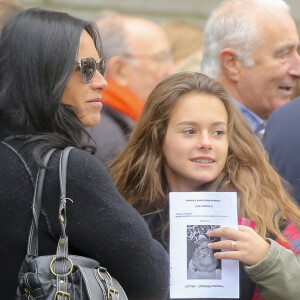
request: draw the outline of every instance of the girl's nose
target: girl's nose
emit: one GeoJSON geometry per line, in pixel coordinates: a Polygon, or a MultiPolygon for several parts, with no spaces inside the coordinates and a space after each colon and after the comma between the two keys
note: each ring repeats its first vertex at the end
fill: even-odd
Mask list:
{"type": "Polygon", "coordinates": [[[208,150],[212,149],[212,144],[209,138],[209,137],[208,133],[203,133],[199,135],[198,142],[198,148],[203,149],[210,149],[208,150]]]}

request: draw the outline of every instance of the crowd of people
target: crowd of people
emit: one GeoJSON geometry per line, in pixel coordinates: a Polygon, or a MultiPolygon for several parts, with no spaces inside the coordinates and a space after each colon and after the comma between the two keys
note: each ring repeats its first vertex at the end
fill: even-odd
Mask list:
{"type": "MultiPolygon", "coordinates": [[[[299,130],[300,98],[291,99],[300,77],[299,37],[296,25],[284,0],[225,0],[210,14],[204,30],[188,23],[176,21],[160,25],[142,18],[127,16],[115,12],[103,14],[97,22],[86,21],[66,13],[37,8],[24,9],[17,3],[6,0],[0,4],[10,9],[3,14],[0,41],[0,193],[1,253],[0,274],[3,299],[13,299],[17,292],[18,273],[26,253],[36,181],[46,153],[52,148],[56,149],[46,170],[41,220],[39,226],[40,241],[39,255],[55,254],[60,231],[57,215],[60,203],[59,160],[64,147],[73,146],[68,163],[67,184],[67,204],[69,249],[71,254],[85,256],[100,261],[119,282],[130,300],[170,300],[169,223],[169,192],[235,192],[237,196],[237,212],[239,218],[250,220],[256,226],[239,225],[237,229],[218,226],[202,235],[194,246],[187,264],[187,278],[191,280],[221,279],[221,262],[228,259],[239,261],[239,300],[287,299],[292,300],[300,299],[300,189],[299,130]]],[[[28,286],[17,293],[36,300],[28,286]]],[[[57,299],[65,300],[68,288],[62,294],[57,299]]]]}

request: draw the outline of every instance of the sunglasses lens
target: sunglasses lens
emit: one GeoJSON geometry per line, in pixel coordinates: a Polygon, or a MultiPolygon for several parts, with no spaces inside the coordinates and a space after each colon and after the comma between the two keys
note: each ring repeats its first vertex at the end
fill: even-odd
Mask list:
{"type": "Polygon", "coordinates": [[[95,61],[92,59],[88,58],[86,59],[82,59],[81,62],[81,66],[82,78],[84,82],[89,82],[93,80],[95,72],[96,66],[95,61]]]}
{"type": "Polygon", "coordinates": [[[97,65],[98,70],[103,77],[105,77],[106,73],[106,68],[107,62],[106,57],[102,57],[102,59],[101,57],[98,63],[98,67],[97,65]]]}

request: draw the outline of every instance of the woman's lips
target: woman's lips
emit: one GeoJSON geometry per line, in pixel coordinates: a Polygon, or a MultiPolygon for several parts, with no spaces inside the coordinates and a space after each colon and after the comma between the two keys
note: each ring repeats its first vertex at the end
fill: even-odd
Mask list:
{"type": "Polygon", "coordinates": [[[100,107],[101,110],[102,106],[101,98],[95,98],[97,99],[93,99],[86,102],[88,104],[98,107],[100,107]]]}

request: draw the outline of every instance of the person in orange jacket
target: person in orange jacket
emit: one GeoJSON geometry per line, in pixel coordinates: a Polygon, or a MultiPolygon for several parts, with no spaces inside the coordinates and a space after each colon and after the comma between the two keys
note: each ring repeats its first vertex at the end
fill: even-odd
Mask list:
{"type": "Polygon", "coordinates": [[[103,51],[108,60],[108,67],[106,79],[108,83],[108,87],[104,93],[102,99],[103,105],[101,126],[96,126],[90,129],[90,133],[100,151],[96,151],[96,157],[106,165],[120,153],[123,148],[127,143],[128,138],[144,106],[144,103],[151,91],[159,81],[168,75],[173,70],[173,63],[170,50],[170,46],[166,36],[162,28],[158,25],[148,20],[140,18],[117,15],[102,17],[98,23],[100,30],[103,43],[103,51]]]}

